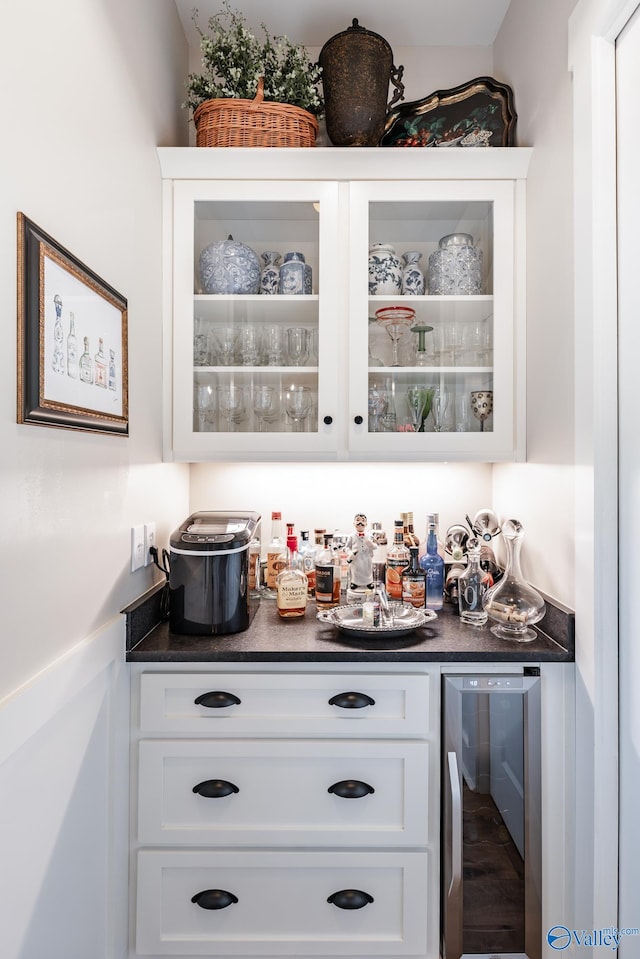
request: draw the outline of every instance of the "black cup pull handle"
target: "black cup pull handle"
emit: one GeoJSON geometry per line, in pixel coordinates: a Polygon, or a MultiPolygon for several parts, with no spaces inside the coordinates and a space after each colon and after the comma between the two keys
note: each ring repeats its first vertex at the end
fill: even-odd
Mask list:
{"type": "Polygon", "coordinates": [[[234,694],[223,691],[209,691],[198,696],[194,701],[195,704],[203,706],[207,708],[222,708],[240,704],[241,700],[234,694]]]}
{"type": "Polygon", "coordinates": [[[333,422],[333,417],[330,415],[324,415],[323,420],[324,424],[328,426],[332,424],[333,422]]]}
{"type": "Polygon", "coordinates": [[[360,909],[369,904],[374,902],[374,898],[369,894],[363,891],[356,889],[345,889],[336,892],[327,898],[327,902],[333,904],[339,908],[348,910],[360,909]]]}
{"type": "Polygon", "coordinates": [[[375,792],[375,788],[365,782],[356,780],[343,780],[335,783],[328,788],[328,792],[342,798],[348,799],[352,798],[357,799],[362,798],[375,792]]]}
{"type": "Polygon", "coordinates": [[[329,704],[342,708],[349,709],[357,709],[375,705],[375,700],[366,694],[352,691],[338,694],[329,700],[329,704]]]}
{"type": "Polygon", "coordinates": [[[357,425],[361,425],[363,422],[363,417],[360,415],[356,415],[354,418],[354,423],[357,425]]]}
{"type": "Polygon", "coordinates": [[[238,903],[238,897],[228,891],[220,889],[211,889],[209,890],[204,890],[196,894],[192,897],[191,902],[204,909],[213,910],[223,909],[235,903],[238,903]]]}
{"type": "Polygon", "coordinates": [[[212,779],[200,783],[194,786],[192,792],[207,798],[222,798],[239,792],[239,787],[229,781],[223,780],[216,780],[212,779]]]}

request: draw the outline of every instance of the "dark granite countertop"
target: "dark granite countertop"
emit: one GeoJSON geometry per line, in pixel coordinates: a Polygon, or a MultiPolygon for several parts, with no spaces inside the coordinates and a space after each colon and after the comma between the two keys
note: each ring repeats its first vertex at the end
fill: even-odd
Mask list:
{"type": "Polygon", "coordinates": [[[437,619],[405,637],[393,640],[356,640],[343,635],[335,627],[317,622],[315,604],[310,603],[305,618],[287,621],[279,618],[273,601],[265,600],[258,602],[250,627],[243,632],[224,636],[195,637],[170,633],[168,622],[161,622],[160,599],[162,587],[161,583],[123,611],[126,618],[127,644],[126,659],[131,662],[179,663],[192,662],[470,662],[570,662],[574,660],[574,615],[572,611],[547,598],[547,614],[536,629],[537,639],[525,644],[504,641],[493,636],[488,625],[481,628],[463,625],[451,606],[445,604],[437,619]]]}

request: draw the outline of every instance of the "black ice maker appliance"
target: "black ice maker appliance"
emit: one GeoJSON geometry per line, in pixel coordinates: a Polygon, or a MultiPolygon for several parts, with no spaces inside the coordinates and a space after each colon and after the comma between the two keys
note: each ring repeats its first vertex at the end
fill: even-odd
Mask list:
{"type": "Polygon", "coordinates": [[[170,628],[173,633],[195,635],[220,635],[240,632],[249,626],[251,618],[248,577],[249,573],[249,546],[252,539],[259,536],[261,515],[251,511],[220,512],[212,511],[200,511],[190,515],[170,537],[170,628]]]}

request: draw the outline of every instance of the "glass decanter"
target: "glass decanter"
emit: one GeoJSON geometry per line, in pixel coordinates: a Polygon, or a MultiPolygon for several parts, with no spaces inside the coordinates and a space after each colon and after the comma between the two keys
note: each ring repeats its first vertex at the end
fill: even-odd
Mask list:
{"type": "Polygon", "coordinates": [[[536,638],[536,633],[530,627],[542,619],[546,611],[545,603],[541,595],[524,580],[520,566],[520,553],[524,536],[523,525],[517,520],[510,519],[503,524],[502,533],[507,549],[507,565],[503,578],[485,594],[483,605],[490,620],[496,624],[491,627],[491,632],[499,638],[512,640],[518,642],[529,642],[536,638]]]}

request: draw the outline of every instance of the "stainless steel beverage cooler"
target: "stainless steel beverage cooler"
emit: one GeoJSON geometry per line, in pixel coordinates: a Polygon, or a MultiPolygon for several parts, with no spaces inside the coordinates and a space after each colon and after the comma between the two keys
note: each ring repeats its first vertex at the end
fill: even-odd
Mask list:
{"type": "Polygon", "coordinates": [[[190,515],[170,537],[170,628],[173,633],[195,635],[221,635],[239,632],[246,629],[250,623],[252,610],[249,594],[249,547],[251,540],[259,536],[260,514],[250,511],[221,512],[201,511],[190,515]]]}
{"type": "Polygon", "coordinates": [[[523,675],[479,673],[443,676],[442,838],[441,959],[472,957],[522,959],[541,959],[541,819],[540,680],[534,667],[523,675]]]}

